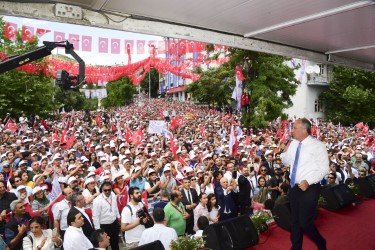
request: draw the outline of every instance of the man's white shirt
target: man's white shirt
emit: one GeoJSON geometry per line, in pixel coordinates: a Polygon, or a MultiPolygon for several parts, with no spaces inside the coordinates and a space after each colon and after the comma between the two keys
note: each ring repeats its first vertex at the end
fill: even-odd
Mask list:
{"type": "Polygon", "coordinates": [[[166,250],[170,250],[170,242],[178,238],[176,231],[172,228],[170,228],[162,224],[156,223],[155,223],[153,227],[144,230],[142,234],[140,239],[139,246],[158,240],[160,240],[166,250]]]}

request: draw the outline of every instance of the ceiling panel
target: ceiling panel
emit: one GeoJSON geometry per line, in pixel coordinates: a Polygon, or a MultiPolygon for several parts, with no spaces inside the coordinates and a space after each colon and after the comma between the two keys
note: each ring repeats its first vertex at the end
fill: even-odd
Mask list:
{"type": "Polygon", "coordinates": [[[325,52],[334,50],[350,48],[362,46],[375,45],[375,5],[364,8],[361,8],[334,15],[308,22],[281,29],[260,35],[256,37],[264,40],[273,41],[278,43],[287,44],[298,47],[309,48],[312,50],[325,52]]]}

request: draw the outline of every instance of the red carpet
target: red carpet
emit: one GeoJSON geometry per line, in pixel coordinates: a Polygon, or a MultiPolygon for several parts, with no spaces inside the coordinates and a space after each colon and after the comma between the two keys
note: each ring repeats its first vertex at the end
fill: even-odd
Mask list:
{"type": "MultiPolygon", "coordinates": [[[[327,248],[337,250],[375,250],[375,238],[374,234],[375,230],[375,199],[365,199],[362,203],[355,206],[349,206],[343,209],[333,212],[324,209],[320,209],[318,217],[315,224],[320,232],[327,241],[327,248]]],[[[290,233],[273,224],[268,231],[260,236],[259,244],[254,247],[248,249],[250,250],[277,250],[290,249],[291,245],[290,240],[290,233]]],[[[303,243],[303,250],[313,250],[317,249],[314,243],[306,236],[304,236],[303,243]]]]}

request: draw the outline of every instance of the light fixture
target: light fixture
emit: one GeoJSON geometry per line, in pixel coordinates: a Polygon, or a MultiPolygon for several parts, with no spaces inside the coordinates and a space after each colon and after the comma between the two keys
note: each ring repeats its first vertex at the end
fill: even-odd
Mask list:
{"type": "Polygon", "coordinates": [[[288,27],[302,23],[318,19],[328,16],[337,14],[343,12],[348,11],[359,8],[375,4],[375,2],[373,1],[368,0],[366,1],[360,1],[356,2],[346,5],[331,9],[320,12],[310,15],[299,18],[285,22],[257,30],[244,34],[244,37],[252,37],[265,33],[284,28],[288,27]]]}

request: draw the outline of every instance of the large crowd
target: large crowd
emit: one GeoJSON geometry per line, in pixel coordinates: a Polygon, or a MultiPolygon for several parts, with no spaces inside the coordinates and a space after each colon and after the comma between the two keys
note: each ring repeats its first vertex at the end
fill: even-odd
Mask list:
{"type": "MultiPolygon", "coordinates": [[[[0,121],[0,235],[10,249],[53,249],[59,247],[69,250],[74,249],[106,248],[119,249],[119,241],[124,241],[126,250],[159,239],[167,250],[171,241],[185,234],[199,236],[207,225],[238,216],[265,209],[270,211],[276,205],[286,200],[290,184],[289,174],[290,166],[284,165],[280,157],[280,143],[287,143],[294,120],[270,122],[265,129],[248,129],[241,126],[239,117],[228,110],[152,98],[116,109],[90,112],[62,112],[53,119],[42,119],[36,115],[28,117],[24,115],[16,118],[9,115],[0,121]],[[148,133],[151,121],[160,121],[163,126],[160,133],[148,133]]],[[[362,123],[347,127],[320,120],[311,120],[313,130],[312,134],[325,143],[329,158],[329,172],[320,185],[333,185],[350,182],[375,173],[375,154],[374,131],[362,123]]]]}

